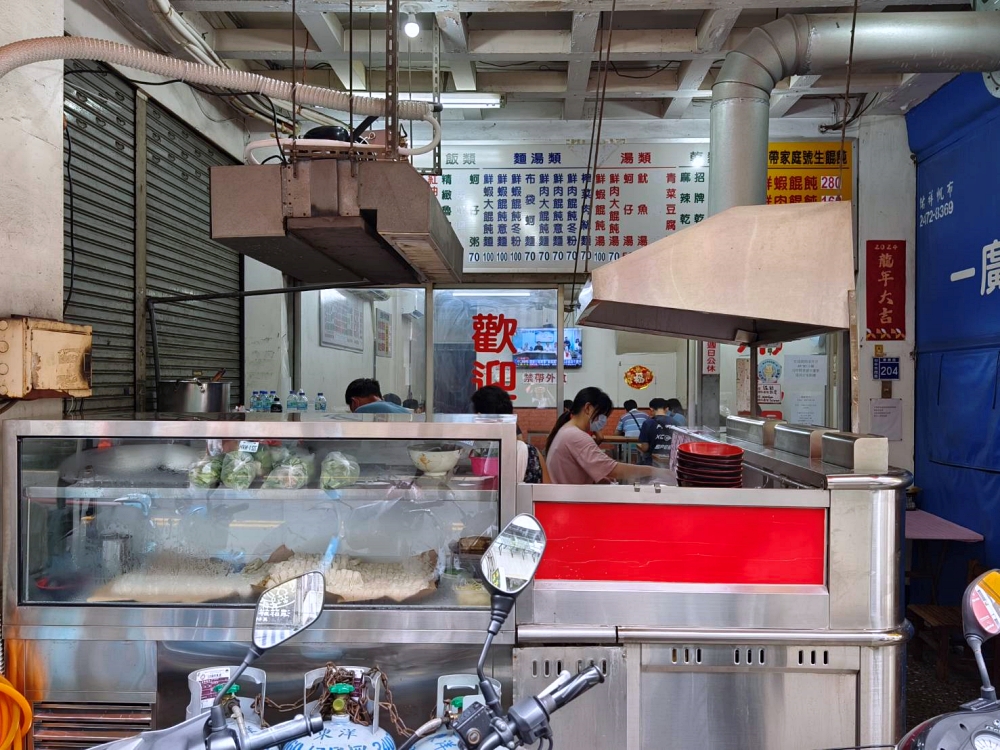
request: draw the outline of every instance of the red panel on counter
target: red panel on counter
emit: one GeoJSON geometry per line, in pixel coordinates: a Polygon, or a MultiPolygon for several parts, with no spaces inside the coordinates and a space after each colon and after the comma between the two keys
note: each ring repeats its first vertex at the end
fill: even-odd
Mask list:
{"type": "Polygon", "coordinates": [[[824,584],[825,509],[582,503],[536,503],[533,510],[546,532],[548,544],[536,579],[726,584],[824,584]]]}

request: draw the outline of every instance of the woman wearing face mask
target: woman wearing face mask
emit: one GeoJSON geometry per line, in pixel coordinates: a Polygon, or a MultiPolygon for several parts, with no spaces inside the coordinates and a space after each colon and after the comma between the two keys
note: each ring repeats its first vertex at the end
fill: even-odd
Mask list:
{"type": "Polygon", "coordinates": [[[665,469],[620,463],[612,459],[602,452],[589,433],[599,434],[605,427],[613,406],[610,397],[599,388],[589,387],[580,391],[574,400],[570,411],[561,415],[549,436],[546,446],[546,458],[549,474],[553,482],[559,484],[593,484],[615,480],[623,482],[633,482],[640,479],[653,478],[663,482],[673,483],[673,476],[665,469]]]}

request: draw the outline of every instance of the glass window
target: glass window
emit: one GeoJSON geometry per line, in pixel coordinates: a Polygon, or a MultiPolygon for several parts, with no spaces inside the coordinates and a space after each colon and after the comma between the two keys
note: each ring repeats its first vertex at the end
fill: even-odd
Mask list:
{"type": "Polygon", "coordinates": [[[328,603],[347,606],[486,607],[490,601],[477,581],[479,557],[499,526],[500,441],[464,443],[402,439],[352,439],[258,440],[251,436],[241,440],[114,440],[23,438],[20,444],[21,603],[137,602],[154,605],[245,604],[254,602],[262,589],[314,568],[325,571],[328,603]]]}
{"type": "Polygon", "coordinates": [[[421,288],[343,289],[298,292],[293,314],[289,317],[287,296],[282,294],[253,297],[246,300],[246,386],[251,398],[255,392],[275,393],[285,411],[315,411],[319,394],[323,394],[328,412],[348,412],[344,396],[349,383],[358,378],[373,378],[379,381],[384,399],[417,411],[423,411],[426,399],[425,291],[421,288]],[[289,330],[294,331],[295,347],[290,346],[289,330]],[[295,399],[289,408],[289,395],[295,399]]]}
{"type": "Polygon", "coordinates": [[[516,408],[555,408],[557,401],[557,357],[563,356],[567,374],[587,359],[576,329],[566,329],[563,342],[558,341],[558,294],[556,289],[508,290],[434,290],[434,407],[436,413],[471,413],[471,395],[482,385],[497,385],[509,392],[516,408]]]}
{"type": "MultiPolygon", "coordinates": [[[[835,426],[836,414],[828,414],[828,403],[830,399],[830,364],[828,350],[832,337],[822,335],[784,343],[758,347],[758,361],[756,377],[759,408],[762,414],[797,424],[824,426],[835,426]]],[[[750,368],[750,347],[725,344],[718,347],[721,388],[720,393],[720,409],[723,415],[749,414],[750,405],[750,383],[754,381],[750,368]]]]}

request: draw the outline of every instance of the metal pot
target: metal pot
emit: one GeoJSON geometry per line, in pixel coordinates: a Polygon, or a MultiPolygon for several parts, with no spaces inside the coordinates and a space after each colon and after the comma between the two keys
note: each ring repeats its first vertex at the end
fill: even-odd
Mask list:
{"type": "Polygon", "coordinates": [[[161,412],[184,413],[220,413],[229,411],[231,383],[225,382],[212,382],[193,380],[178,380],[160,383],[157,395],[157,410],[161,412]]]}

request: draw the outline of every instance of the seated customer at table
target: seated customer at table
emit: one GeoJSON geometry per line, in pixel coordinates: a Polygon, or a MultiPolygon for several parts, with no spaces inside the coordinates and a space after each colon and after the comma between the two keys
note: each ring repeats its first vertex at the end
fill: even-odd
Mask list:
{"type": "Polygon", "coordinates": [[[630,399],[625,401],[624,406],[626,413],[620,418],[615,431],[617,435],[621,435],[628,438],[638,438],[643,423],[647,421],[649,417],[646,413],[638,409],[638,403],[634,400],[630,399]]]}
{"type": "Polygon", "coordinates": [[[661,398],[653,398],[649,405],[654,415],[644,423],[639,435],[638,449],[640,453],[640,464],[645,465],[652,465],[655,456],[660,461],[669,461],[672,435],[670,427],[676,424],[669,412],[669,401],[661,398]]]}
{"type": "Polygon", "coordinates": [[[616,480],[622,482],[632,482],[642,479],[651,478],[663,481],[673,481],[669,471],[648,466],[637,466],[616,461],[602,452],[589,433],[599,434],[606,424],[613,407],[610,397],[599,388],[589,387],[580,391],[574,400],[570,411],[560,416],[548,438],[546,452],[549,474],[553,482],[559,484],[594,484],[616,480]]]}
{"type": "Polygon", "coordinates": [[[667,413],[672,420],[674,425],[681,427],[685,427],[688,423],[681,402],[676,398],[671,398],[666,400],[667,408],[667,413]]]}
{"type": "Polygon", "coordinates": [[[383,400],[379,381],[368,378],[360,378],[351,382],[345,392],[345,400],[347,405],[352,413],[367,414],[375,413],[406,414],[412,413],[401,406],[383,400]]]}

